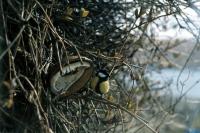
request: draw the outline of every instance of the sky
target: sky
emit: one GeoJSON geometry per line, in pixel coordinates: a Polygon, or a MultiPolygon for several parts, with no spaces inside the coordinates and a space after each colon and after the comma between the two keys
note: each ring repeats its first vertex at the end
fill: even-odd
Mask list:
{"type": "MultiPolygon", "coordinates": [[[[174,28],[173,26],[177,23],[174,17],[173,16],[169,16],[165,18],[163,19],[165,20],[157,20],[156,23],[162,25],[164,21],[166,24],[167,30],[160,29],[156,29],[156,31],[154,32],[158,33],[157,36],[157,38],[161,39],[178,38],[185,39],[189,39],[193,38],[193,35],[185,29],[179,28],[180,27],[174,28]]],[[[200,11],[198,11],[194,9],[181,7],[184,15],[185,15],[189,18],[184,17],[184,18],[186,21],[190,20],[194,25],[188,23],[191,29],[190,30],[196,34],[198,34],[199,33],[200,25],[199,26],[200,20],[200,11]],[[196,28],[194,26],[195,24],[196,28]]],[[[187,26],[182,17],[178,17],[179,21],[181,25],[187,27],[187,26]]],[[[195,4],[196,8],[200,9],[200,2],[196,2],[195,4]]],[[[155,25],[151,25],[154,27],[155,29],[155,25]]]]}

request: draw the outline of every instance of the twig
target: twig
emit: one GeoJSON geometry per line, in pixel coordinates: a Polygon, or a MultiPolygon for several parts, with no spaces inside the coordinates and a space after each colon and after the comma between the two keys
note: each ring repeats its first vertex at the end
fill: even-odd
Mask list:
{"type": "Polygon", "coordinates": [[[124,111],[133,117],[138,120],[149,129],[151,130],[149,131],[152,131],[154,133],[158,133],[158,132],[154,130],[151,126],[150,127],[148,123],[147,123],[142,119],[141,118],[139,115],[135,114],[134,114],[125,108],[118,104],[111,102],[106,99],[95,99],[90,97],[86,97],[89,99],[93,99],[92,100],[107,104],[112,105],[115,107],[124,111]]]}

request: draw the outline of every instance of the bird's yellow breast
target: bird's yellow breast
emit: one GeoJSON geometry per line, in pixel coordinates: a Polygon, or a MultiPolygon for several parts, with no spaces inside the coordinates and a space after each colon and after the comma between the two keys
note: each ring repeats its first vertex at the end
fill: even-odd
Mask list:
{"type": "Polygon", "coordinates": [[[104,81],[99,84],[99,88],[101,93],[104,94],[108,93],[109,89],[110,89],[110,85],[108,80],[106,81],[104,81]]]}

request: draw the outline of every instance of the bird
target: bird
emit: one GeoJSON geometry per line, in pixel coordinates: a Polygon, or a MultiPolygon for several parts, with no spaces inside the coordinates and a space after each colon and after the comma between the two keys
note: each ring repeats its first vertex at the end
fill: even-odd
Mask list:
{"type": "Polygon", "coordinates": [[[90,11],[84,8],[83,7],[79,9],[80,8],[74,7],[70,7],[68,6],[64,12],[64,14],[60,17],[62,20],[69,21],[73,21],[75,17],[76,18],[84,18],[88,16],[89,12],[90,11]]]}
{"type": "Polygon", "coordinates": [[[91,88],[97,92],[97,93],[103,95],[101,94],[105,94],[108,93],[110,89],[109,76],[108,72],[105,70],[101,70],[103,69],[99,70],[98,70],[94,78],[92,78],[91,83],[91,88]]]}
{"type": "Polygon", "coordinates": [[[81,17],[87,17],[89,13],[89,11],[84,8],[81,8],[81,12],[80,13],[81,17]]]}

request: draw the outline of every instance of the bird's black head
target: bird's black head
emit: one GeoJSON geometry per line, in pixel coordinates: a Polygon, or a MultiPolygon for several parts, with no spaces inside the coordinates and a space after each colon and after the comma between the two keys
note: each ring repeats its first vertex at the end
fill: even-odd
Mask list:
{"type": "Polygon", "coordinates": [[[100,80],[104,81],[108,80],[109,76],[108,72],[105,70],[100,70],[97,72],[97,76],[98,76],[100,80]]]}

